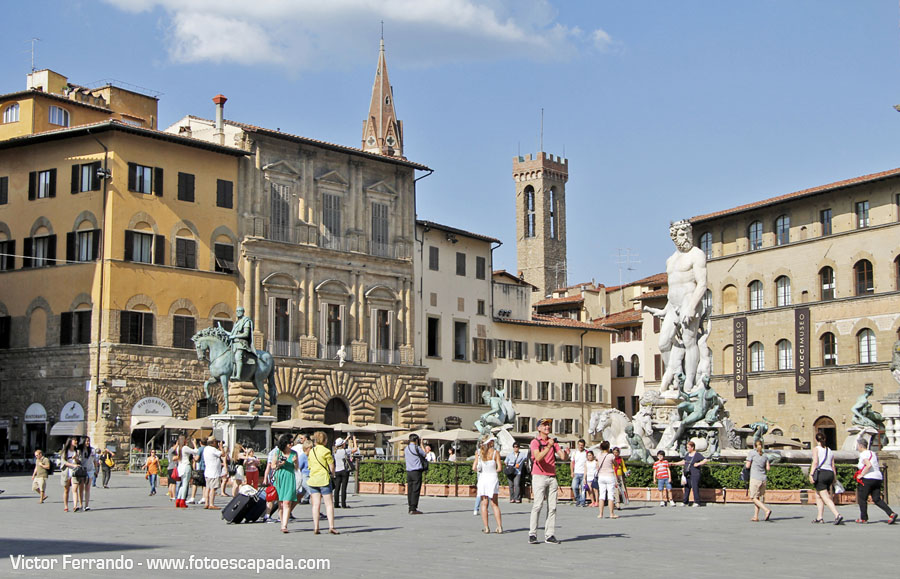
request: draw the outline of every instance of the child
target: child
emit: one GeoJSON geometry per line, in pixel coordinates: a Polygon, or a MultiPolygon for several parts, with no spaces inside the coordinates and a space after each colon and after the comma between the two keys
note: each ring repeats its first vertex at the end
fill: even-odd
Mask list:
{"type": "Polygon", "coordinates": [[[653,466],[654,478],[657,482],[658,490],[663,493],[663,499],[660,503],[660,506],[666,506],[667,502],[672,506],[676,506],[675,502],[671,499],[671,475],[668,461],[665,458],[665,454],[661,449],[657,454],[658,459],[653,466]]]}
{"type": "Polygon", "coordinates": [[[595,507],[598,505],[598,499],[599,487],[598,483],[599,463],[596,458],[593,451],[588,450],[587,454],[585,478],[585,488],[588,490],[591,501],[589,507],[595,507]]]}

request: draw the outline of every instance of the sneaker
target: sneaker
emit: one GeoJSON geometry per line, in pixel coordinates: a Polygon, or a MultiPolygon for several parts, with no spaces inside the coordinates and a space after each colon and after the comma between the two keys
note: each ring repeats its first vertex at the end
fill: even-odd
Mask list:
{"type": "Polygon", "coordinates": [[[201,499],[198,504],[202,505],[205,504],[206,504],[206,499],[204,498],[205,499],[201,499]]]}
{"type": "Polygon", "coordinates": [[[692,506],[694,508],[698,508],[700,506],[699,503],[693,503],[692,506]]]}
{"type": "Polygon", "coordinates": [[[892,513],[889,518],[887,524],[891,525],[895,523],[898,517],[898,513],[892,513]]]}
{"type": "Polygon", "coordinates": [[[528,543],[531,544],[536,544],[538,543],[537,539],[535,535],[529,535],[528,538],[528,543]]]}
{"type": "Polygon", "coordinates": [[[545,543],[554,544],[558,544],[561,542],[554,536],[550,536],[545,539],[545,543]]]}
{"type": "Polygon", "coordinates": [[[476,510],[473,510],[473,516],[478,516],[480,514],[478,509],[474,509],[476,510]]]}
{"type": "Polygon", "coordinates": [[[660,504],[661,507],[665,507],[666,506],[666,502],[665,501],[661,501],[660,504]]]}
{"type": "Polygon", "coordinates": [[[196,502],[194,498],[192,497],[186,500],[186,504],[193,504],[196,502]]]}
{"type": "Polygon", "coordinates": [[[674,501],[669,500],[669,506],[674,507],[678,506],[676,505],[678,504],[674,501]]]}

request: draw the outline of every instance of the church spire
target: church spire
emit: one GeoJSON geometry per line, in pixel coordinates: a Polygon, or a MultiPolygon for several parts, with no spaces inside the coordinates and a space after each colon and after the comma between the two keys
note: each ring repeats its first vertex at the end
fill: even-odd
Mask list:
{"type": "Polygon", "coordinates": [[[389,156],[404,157],[403,146],[402,122],[396,119],[391,85],[389,81],[385,57],[384,41],[382,36],[380,47],[379,59],[373,86],[368,117],[363,124],[362,147],[365,151],[389,156]]]}

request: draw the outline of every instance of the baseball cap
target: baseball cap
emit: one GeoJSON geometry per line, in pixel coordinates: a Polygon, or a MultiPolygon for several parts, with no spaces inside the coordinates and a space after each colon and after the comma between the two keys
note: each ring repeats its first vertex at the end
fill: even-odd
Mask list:
{"type": "Polygon", "coordinates": [[[335,446],[340,446],[344,444],[344,439],[340,437],[338,437],[335,441],[335,446]]]}
{"type": "Polygon", "coordinates": [[[538,426],[541,426],[546,424],[552,426],[553,419],[549,418],[543,418],[538,421],[538,426]]]}

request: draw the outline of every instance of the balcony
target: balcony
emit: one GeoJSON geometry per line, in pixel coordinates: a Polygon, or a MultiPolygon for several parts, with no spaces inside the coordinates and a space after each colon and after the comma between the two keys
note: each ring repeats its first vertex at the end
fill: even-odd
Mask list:
{"type": "Polygon", "coordinates": [[[369,353],[369,363],[386,364],[399,364],[401,360],[399,350],[383,349],[371,349],[369,353]]]}
{"type": "Polygon", "coordinates": [[[300,245],[313,246],[340,252],[365,254],[393,259],[408,260],[412,258],[411,244],[402,242],[392,243],[377,243],[358,236],[334,236],[320,233],[318,225],[312,224],[299,224],[291,226],[273,224],[263,219],[254,219],[253,231],[255,235],[270,240],[300,245]]]}
{"type": "Polygon", "coordinates": [[[270,340],[268,342],[268,347],[270,352],[273,356],[288,357],[300,357],[299,343],[290,341],[270,340]]]}

